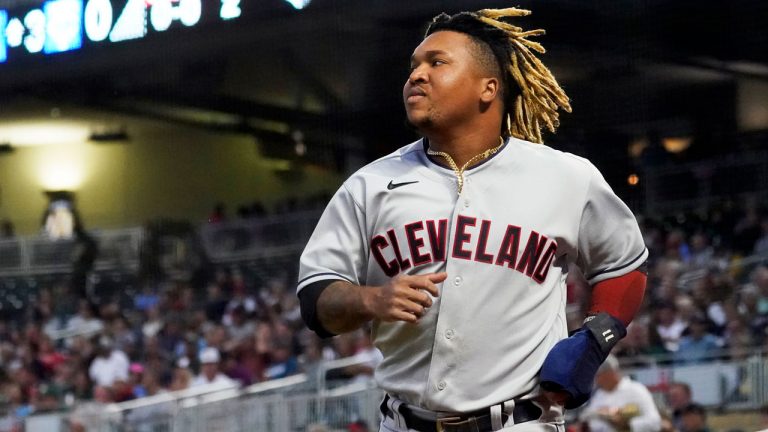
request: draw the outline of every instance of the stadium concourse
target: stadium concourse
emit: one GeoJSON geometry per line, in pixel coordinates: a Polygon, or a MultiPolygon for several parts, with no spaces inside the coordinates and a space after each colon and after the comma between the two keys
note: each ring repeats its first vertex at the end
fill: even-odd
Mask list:
{"type": "MultiPolygon", "coordinates": [[[[69,275],[3,278],[0,287],[5,302],[17,296],[17,305],[4,304],[4,318],[0,323],[0,348],[3,410],[0,431],[18,431],[28,417],[49,412],[72,412],[75,431],[80,407],[98,407],[188,388],[211,381],[244,386],[317,370],[319,362],[359,355],[359,365],[338,371],[328,378],[368,380],[379,357],[365,331],[321,341],[302,325],[294,290],[296,254],[287,255],[223,264],[209,263],[195,269],[194,277],[183,277],[165,272],[145,276],[91,274],[84,298],[68,297],[69,275]]],[[[714,207],[703,213],[678,214],[662,219],[639,216],[646,243],[651,251],[650,283],[644,307],[615,352],[627,367],[704,364],[713,361],[740,361],[768,348],[768,217],[762,208],[747,200],[714,207]]],[[[579,277],[569,277],[569,314],[575,327],[590,294],[579,277]]],[[[224,228],[271,217],[266,214],[229,220],[223,211],[203,224],[199,229],[224,228]]],[[[736,402],[749,383],[737,383],[727,397],[736,402]]],[[[662,385],[652,389],[661,397],[671,387],[662,385]]],[[[658,398],[663,411],[672,414],[665,398],[658,398]]],[[[350,420],[347,430],[364,430],[361,425],[350,420]]]]}

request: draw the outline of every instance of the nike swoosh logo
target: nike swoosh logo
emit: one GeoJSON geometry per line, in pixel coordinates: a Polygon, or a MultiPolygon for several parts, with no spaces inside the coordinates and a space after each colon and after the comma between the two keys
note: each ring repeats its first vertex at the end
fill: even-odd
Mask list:
{"type": "Polygon", "coordinates": [[[403,186],[411,184],[418,183],[418,181],[414,181],[398,183],[395,183],[391,180],[387,186],[387,190],[392,190],[397,188],[403,186]]]}

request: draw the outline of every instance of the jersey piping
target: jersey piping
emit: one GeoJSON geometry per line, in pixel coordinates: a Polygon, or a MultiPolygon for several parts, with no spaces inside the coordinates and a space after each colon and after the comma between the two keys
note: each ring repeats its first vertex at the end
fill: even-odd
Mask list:
{"type": "MultiPolygon", "coordinates": [[[[299,281],[298,285],[302,285],[305,282],[311,279],[322,276],[336,276],[341,280],[348,281],[346,282],[355,283],[346,277],[337,273],[331,272],[321,272],[323,273],[319,273],[313,274],[304,278],[299,281]]],[[[323,278],[326,279],[332,279],[330,278],[323,278]]]]}
{"type": "Polygon", "coordinates": [[[611,272],[619,271],[636,264],[638,260],[645,256],[647,252],[647,248],[644,248],[638,255],[629,262],[622,265],[618,267],[612,268],[606,268],[595,272],[585,278],[588,280],[591,280],[600,275],[611,272]]]}

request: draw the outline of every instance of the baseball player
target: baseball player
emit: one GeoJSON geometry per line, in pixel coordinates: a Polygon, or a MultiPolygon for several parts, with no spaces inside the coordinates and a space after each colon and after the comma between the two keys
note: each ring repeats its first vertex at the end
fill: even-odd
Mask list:
{"type": "Polygon", "coordinates": [[[648,254],[635,219],[589,161],[542,145],[541,127],[553,132],[558,124],[558,109],[570,111],[568,97],[534,52],[544,53],[542,46],[528,38],[543,34],[543,30],[525,31],[512,22],[531,12],[512,8],[436,16],[412,56],[403,95],[408,120],[423,138],[360,169],[345,182],[328,205],[302,255],[298,291],[304,319],[309,327],[323,337],[357,329],[371,321],[374,341],[384,356],[374,375],[387,394],[381,406],[381,431],[431,431],[564,430],[563,409],[581,405],[590,397],[595,371],[621,337],[642,301],[646,277],[641,270],[648,254]],[[565,280],[569,263],[579,264],[593,287],[591,310],[583,327],[568,337],[565,316],[565,280]]]}

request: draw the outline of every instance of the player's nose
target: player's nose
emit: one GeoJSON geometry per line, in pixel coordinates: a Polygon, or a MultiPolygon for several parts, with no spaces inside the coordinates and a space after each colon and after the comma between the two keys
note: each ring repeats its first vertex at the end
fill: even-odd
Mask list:
{"type": "Polygon", "coordinates": [[[427,78],[426,68],[422,67],[414,67],[411,71],[408,78],[408,82],[412,85],[427,82],[427,78]]]}

